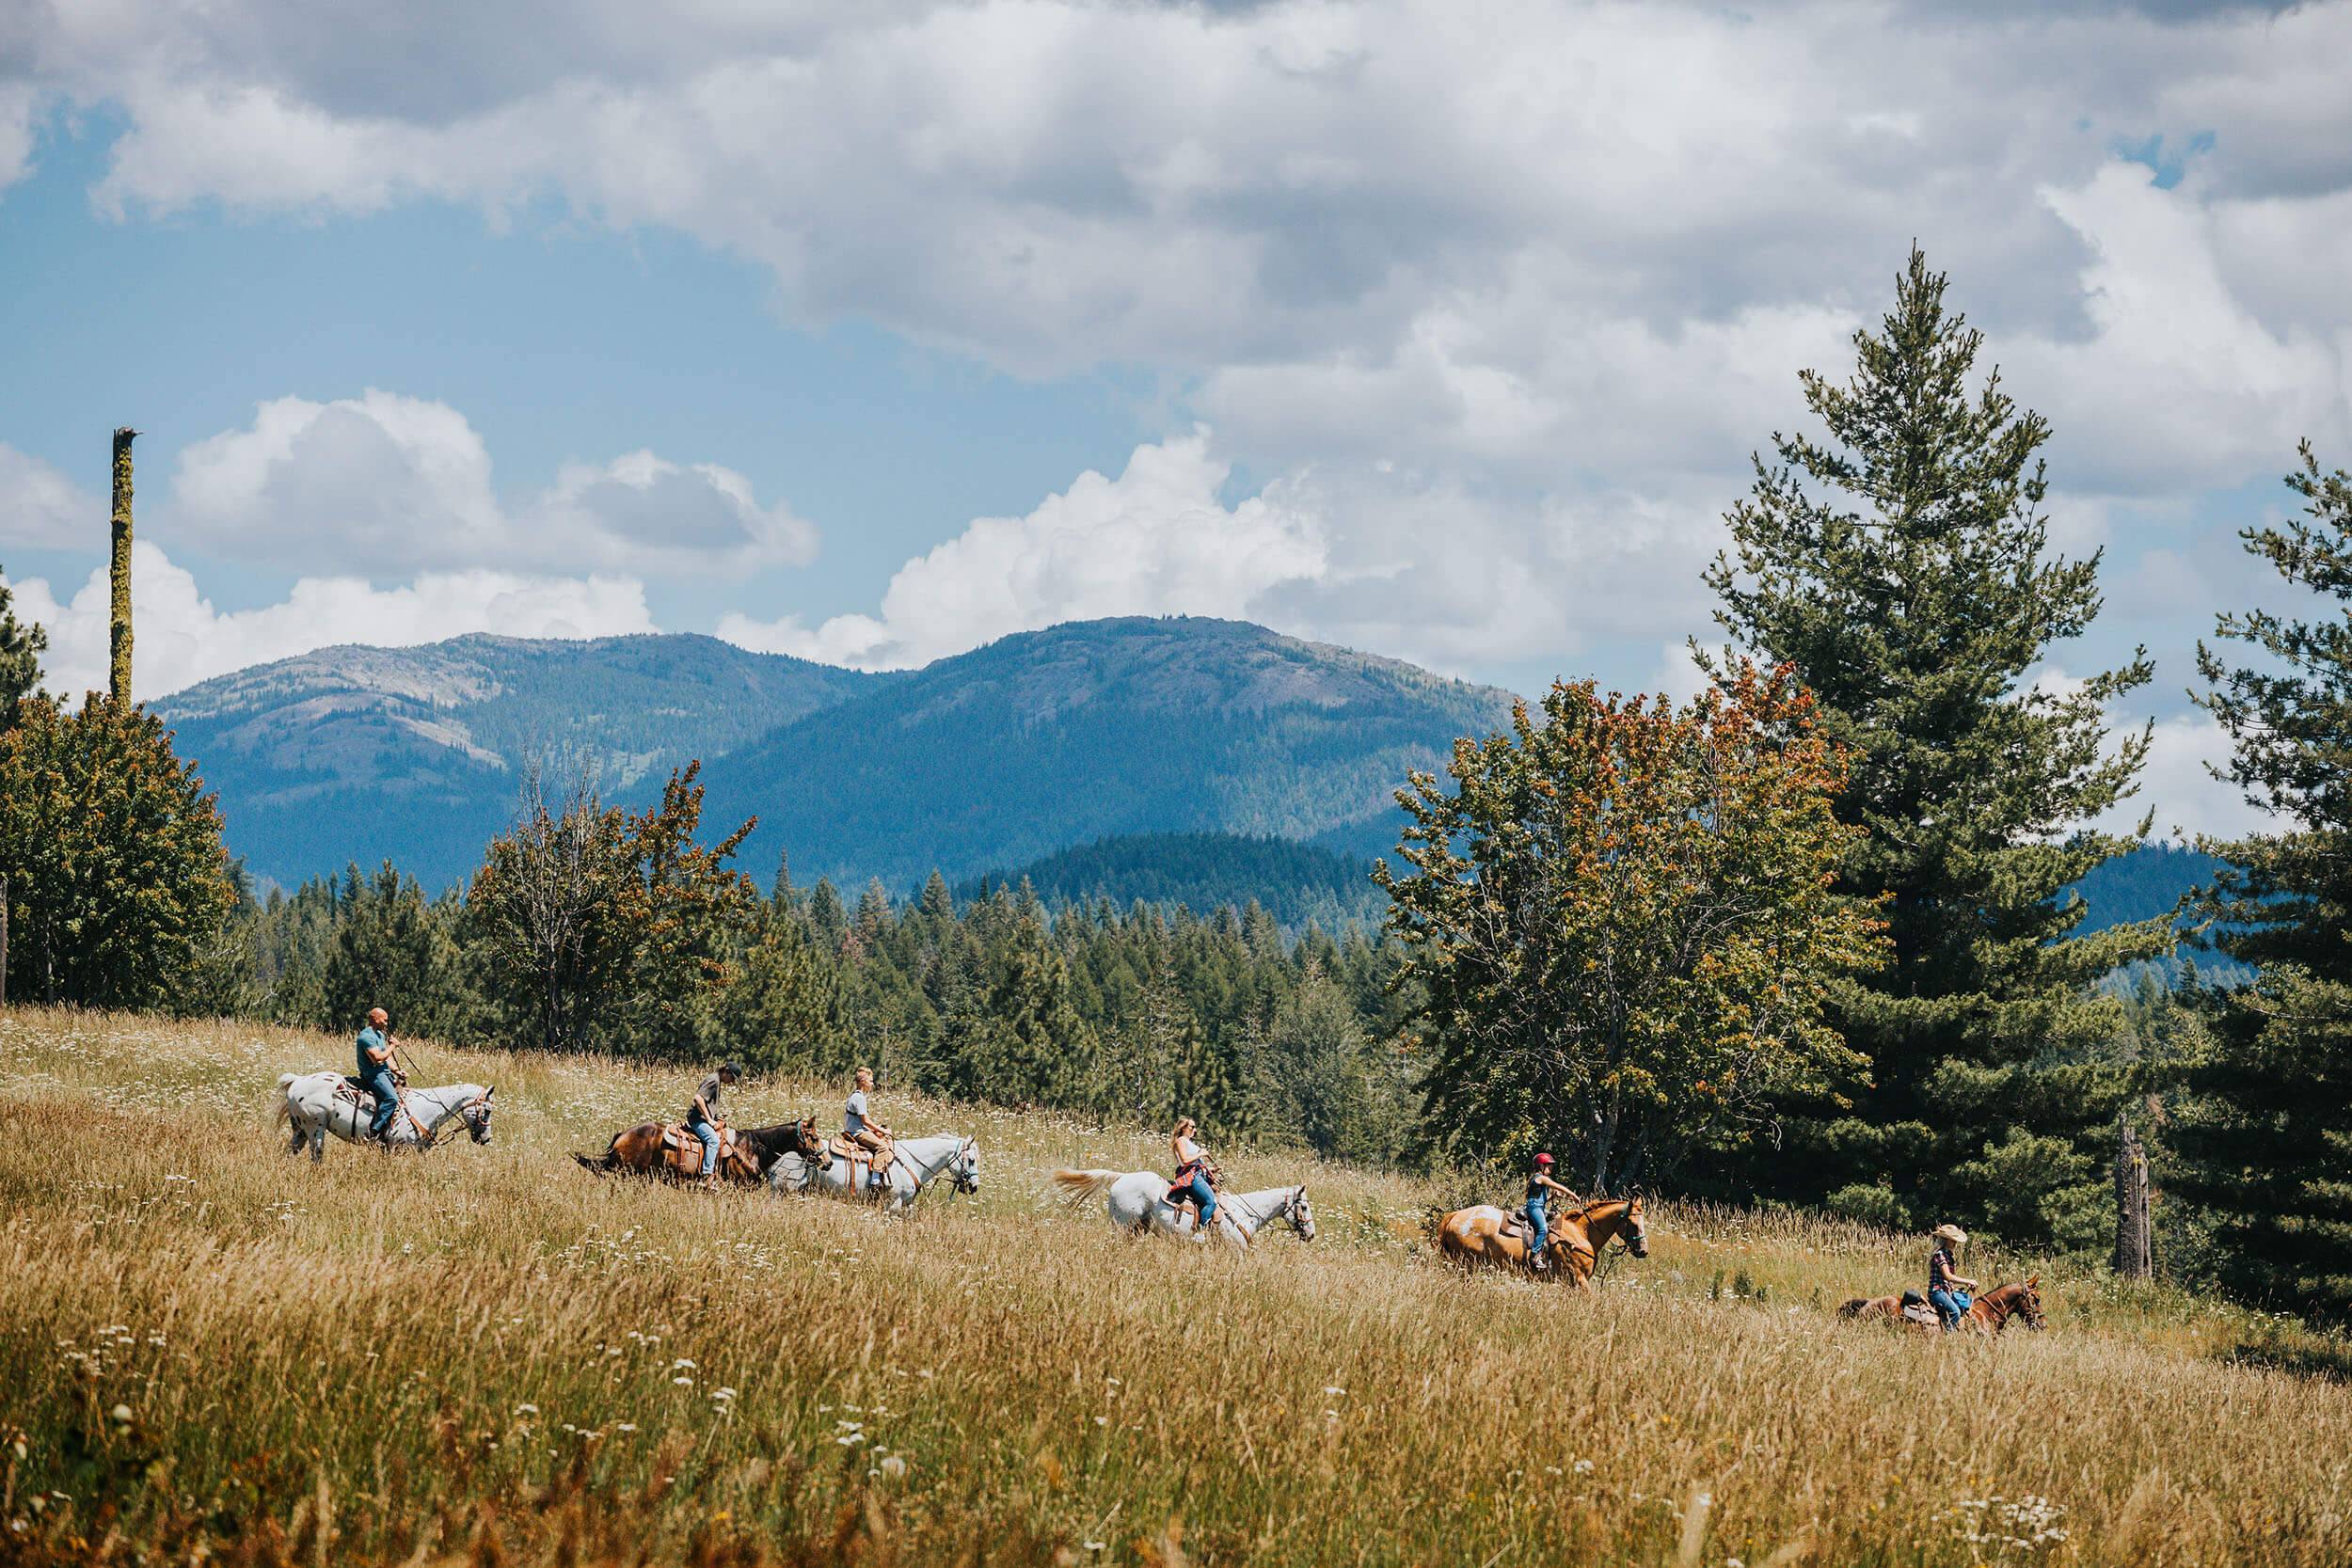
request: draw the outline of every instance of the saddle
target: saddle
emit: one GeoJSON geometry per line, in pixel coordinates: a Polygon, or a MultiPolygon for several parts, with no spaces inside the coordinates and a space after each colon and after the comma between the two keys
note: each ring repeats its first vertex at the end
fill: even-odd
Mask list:
{"type": "MultiPolygon", "coordinates": [[[[681,1122],[663,1125],[662,1143],[665,1161],[684,1176],[699,1178],[704,1151],[702,1141],[681,1122]]],[[[721,1126],[720,1131],[720,1148],[715,1172],[724,1174],[733,1163],[738,1148],[736,1132],[732,1126],[721,1126]]]]}
{"type": "Polygon", "coordinates": [[[830,1147],[833,1155],[848,1164],[852,1196],[880,1196],[872,1184],[874,1180],[887,1172],[895,1158],[895,1149],[891,1140],[879,1134],[880,1148],[870,1149],[844,1133],[835,1135],[830,1147]]]}

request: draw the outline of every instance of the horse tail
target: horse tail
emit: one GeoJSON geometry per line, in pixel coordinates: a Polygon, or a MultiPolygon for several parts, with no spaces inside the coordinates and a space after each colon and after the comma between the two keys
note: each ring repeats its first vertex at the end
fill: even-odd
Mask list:
{"type": "Polygon", "coordinates": [[[624,1134],[615,1134],[609,1144],[605,1153],[600,1159],[576,1152],[572,1155],[581,1167],[599,1174],[609,1173],[620,1167],[616,1153],[619,1141],[624,1134]]]}
{"type": "Polygon", "coordinates": [[[281,1073],[278,1082],[279,1097],[274,1118],[274,1125],[283,1126],[291,1119],[292,1114],[290,1088],[299,1075],[291,1072],[281,1073]]]}
{"type": "Polygon", "coordinates": [[[1846,1300],[1836,1309],[1836,1315],[1842,1319],[1855,1319],[1869,1304],[1870,1298],[1856,1297],[1846,1300]]]}
{"type": "Polygon", "coordinates": [[[1075,1202],[1103,1193],[1128,1173],[1098,1169],[1080,1170],[1062,1168],[1052,1172],[1052,1180],[1069,1201],[1075,1202]]]}

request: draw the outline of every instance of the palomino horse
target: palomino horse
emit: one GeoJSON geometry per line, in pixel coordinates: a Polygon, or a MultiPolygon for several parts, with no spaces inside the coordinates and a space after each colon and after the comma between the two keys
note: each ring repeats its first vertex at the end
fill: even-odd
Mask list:
{"type": "MultiPolygon", "coordinates": [[[[1632,1257],[1646,1258],[1646,1227],[1640,1196],[1589,1200],[1575,1211],[1563,1212],[1551,1225],[1549,1244],[1552,1273],[1574,1289],[1588,1289],[1603,1247],[1622,1236],[1632,1257]]],[[[1526,1235],[1505,1231],[1506,1212],[1485,1204],[1441,1214],[1435,1228],[1438,1253],[1473,1270],[1480,1266],[1529,1268],[1526,1235]]]]}
{"type": "MultiPolygon", "coordinates": [[[[372,1118],[373,1097],[351,1087],[342,1073],[325,1071],[305,1075],[280,1074],[277,1123],[293,1125],[289,1155],[299,1155],[307,1146],[314,1162],[322,1162],[326,1133],[331,1132],[343,1142],[361,1142],[372,1118]]],[[[490,1144],[494,1088],[469,1084],[400,1091],[401,1108],[389,1126],[389,1144],[395,1149],[422,1149],[434,1147],[447,1123],[461,1120],[476,1145],[490,1144]]]]}
{"type": "MultiPolygon", "coordinates": [[[[704,1151],[701,1141],[681,1128],[675,1143],[668,1141],[668,1127],[646,1122],[616,1133],[601,1159],[575,1153],[576,1162],[594,1172],[663,1176],[675,1180],[699,1180],[704,1151]]],[[[809,1117],[764,1128],[732,1130],[732,1143],[724,1145],[714,1173],[730,1181],[755,1185],[764,1179],[779,1158],[789,1152],[813,1158],[824,1158],[824,1139],[809,1117]]]]}
{"type": "MultiPolygon", "coordinates": [[[[1152,1233],[1196,1235],[1199,1222],[1192,1207],[1168,1201],[1168,1179],[1155,1171],[1060,1170],[1054,1171],[1053,1181],[1074,1200],[1104,1194],[1105,1214],[1114,1226],[1136,1236],[1152,1233]]],[[[1315,1235],[1314,1215],[1304,1185],[1218,1195],[1219,1233],[1235,1245],[1248,1245],[1262,1227],[1278,1219],[1287,1222],[1301,1240],[1311,1242],[1315,1235]]]]}
{"type": "Polygon", "coordinates": [[[879,1189],[852,1193],[860,1165],[826,1154],[821,1163],[813,1162],[796,1150],[778,1160],[767,1175],[770,1185],[777,1191],[790,1193],[817,1190],[840,1196],[874,1198],[892,1213],[905,1212],[927,1185],[945,1174],[957,1193],[977,1194],[979,1186],[979,1152],[976,1139],[952,1134],[894,1141],[892,1162],[879,1189]]]}
{"type": "MultiPolygon", "coordinates": [[[[1988,1337],[1999,1334],[2012,1317],[2022,1320],[2029,1329],[2039,1331],[2047,1327],[2038,1291],[2038,1274],[2022,1282],[2004,1285],[1977,1297],[1960,1322],[1960,1330],[1988,1337]]],[[[1851,1298],[1836,1308],[1838,1317],[1852,1320],[1889,1321],[1927,1335],[1940,1331],[1930,1307],[1926,1320],[1906,1311],[1903,1297],[1891,1295],[1875,1298],[1851,1298]]]]}

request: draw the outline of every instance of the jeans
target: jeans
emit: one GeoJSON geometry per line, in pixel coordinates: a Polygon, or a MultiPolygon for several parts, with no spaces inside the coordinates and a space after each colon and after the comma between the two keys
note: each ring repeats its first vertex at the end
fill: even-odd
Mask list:
{"type": "Polygon", "coordinates": [[[1928,1293],[1930,1302],[1935,1308],[1947,1331],[1956,1328],[1965,1309],[1955,1292],[1939,1289],[1931,1289],[1928,1293]]]}
{"type": "Polygon", "coordinates": [[[362,1076],[362,1084],[375,1098],[375,1105],[372,1116],[369,1132],[372,1137],[381,1138],[385,1136],[399,1111],[399,1097],[392,1072],[388,1067],[377,1066],[362,1076]]]}
{"type": "Polygon", "coordinates": [[[1529,1256],[1531,1261],[1543,1257],[1548,1244],[1549,1235],[1547,1206],[1541,1198],[1529,1199],[1524,1207],[1527,1223],[1530,1230],[1529,1256]]]}
{"type": "Polygon", "coordinates": [[[1200,1223],[1201,1230],[1206,1231],[1214,1220],[1217,1207],[1217,1199],[1204,1173],[1196,1172],[1187,1185],[1181,1192],[1194,1199],[1200,1206],[1200,1223]]]}
{"type": "Polygon", "coordinates": [[[707,1178],[714,1173],[721,1147],[720,1133],[710,1122],[699,1117],[689,1119],[688,1130],[702,1141],[704,1150],[701,1175],[707,1178]]]}

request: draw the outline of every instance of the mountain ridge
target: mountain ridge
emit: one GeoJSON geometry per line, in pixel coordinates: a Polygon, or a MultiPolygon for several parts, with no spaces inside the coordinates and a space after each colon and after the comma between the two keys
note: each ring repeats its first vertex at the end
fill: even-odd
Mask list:
{"type": "Polygon", "coordinates": [[[263,879],[283,883],[389,858],[437,888],[469,874],[485,842],[512,820],[522,767],[549,755],[590,768],[614,801],[641,802],[675,766],[701,758],[710,827],[761,819],[740,863],[760,874],[788,850],[797,872],[899,883],[939,868],[957,880],[1112,835],[1204,831],[1316,840],[1349,853],[1392,841],[1391,795],[1409,768],[1439,766],[1456,736],[1491,730],[1507,717],[1511,694],[1442,677],[1400,660],[1285,636],[1245,622],[1125,616],[1017,633],[911,672],[868,673],[745,650],[695,633],[564,641],[475,634],[410,649],[345,644],[215,677],[153,705],[224,805],[230,845],[263,879]]]}

